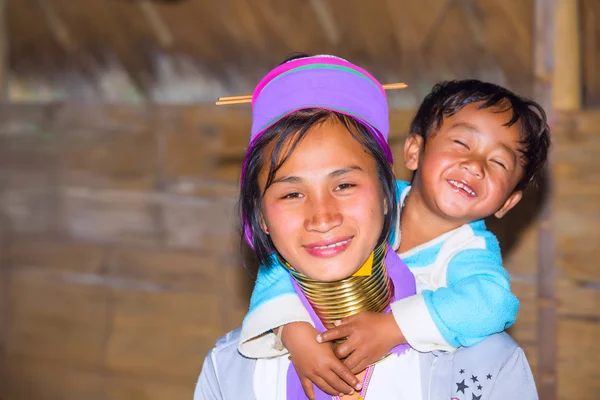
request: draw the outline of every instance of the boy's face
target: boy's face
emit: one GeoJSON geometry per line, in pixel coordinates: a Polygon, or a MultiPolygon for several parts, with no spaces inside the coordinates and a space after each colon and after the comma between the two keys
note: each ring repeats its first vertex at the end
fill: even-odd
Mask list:
{"type": "Polygon", "coordinates": [[[519,121],[510,127],[504,126],[512,118],[512,110],[499,113],[497,108],[478,109],[479,103],[475,103],[466,106],[454,115],[444,119],[438,132],[429,136],[425,146],[422,137],[411,134],[405,145],[405,162],[408,169],[417,170],[412,190],[417,189],[428,208],[445,219],[466,223],[487,217],[493,214],[500,218],[518,203],[523,193],[513,191],[524,174],[521,151],[524,147],[520,142],[520,126],[519,121]]]}

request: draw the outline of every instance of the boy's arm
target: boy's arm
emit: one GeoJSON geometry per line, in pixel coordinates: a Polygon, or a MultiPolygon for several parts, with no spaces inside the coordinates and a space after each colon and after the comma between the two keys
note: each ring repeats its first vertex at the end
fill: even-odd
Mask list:
{"type": "Polygon", "coordinates": [[[281,349],[278,345],[278,340],[271,330],[292,322],[305,322],[313,324],[307,311],[303,306],[292,285],[289,272],[275,259],[271,267],[260,266],[250,302],[250,309],[243,321],[238,349],[242,355],[251,358],[264,358],[278,356],[286,353],[287,349],[281,349]]]}
{"type": "Polygon", "coordinates": [[[418,294],[395,302],[391,306],[395,318],[408,343],[414,348],[420,351],[430,351],[436,349],[451,351],[460,346],[472,346],[492,334],[502,331],[514,323],[519,306],[519,302],[510,290],[508,272],[502,267],[500,253],[486,248],[473,248],[460,251],[454,255],[447,265],[446,278],[447,287],[441,287],[436,290],[425,290],[418,294]]]}

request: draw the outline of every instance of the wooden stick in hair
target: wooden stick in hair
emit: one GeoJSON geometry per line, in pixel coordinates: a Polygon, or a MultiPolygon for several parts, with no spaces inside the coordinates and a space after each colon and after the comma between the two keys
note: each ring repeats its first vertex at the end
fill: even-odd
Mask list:
{"type": "MultiPolygon", "coordinates": [[[[219,105],[227,105],[244,104],[251,103],[252,99],[252,94],[247,95],[229,96],[225,96],[219,97],[217,102],[214,104],[219,105]]],[[[382,85],[385,90],[403,89],[409,87],[404,83],[392,83],[390,84],[386,84],[382,85]]]]}

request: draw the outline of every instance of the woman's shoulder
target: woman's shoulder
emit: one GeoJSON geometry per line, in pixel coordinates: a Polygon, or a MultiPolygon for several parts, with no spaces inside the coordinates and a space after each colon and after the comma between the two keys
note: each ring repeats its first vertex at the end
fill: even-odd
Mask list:
{"type": "Polygon", "coordinates": [[[238,352],[238,345],[240,337],[240,328],[228,333],[217,340],[214,347],[207,356],[211,361],[211,367],[214,371],[214,375],[221,392],[222,399],[232,399],[236,398],[239,389],[247,390],[248,395],[244,399],[255,398],[250,395],[253,391],[253,373],[256,360],[245,357],[238,352]]]}
{"type": "Polygon", "coordinates": [[[243,366],[246,364],[253,364],[255,360],[245,357],[239,353],[238,348],[240,337],[241,329],[239,328],[229,332],[218,339],[217,340],[214,347],[211,351],[211,355],[216,362],[219,369],[226,370],[230,368],[239,368],[236,366],[243,366]]]}
{"type": "Polygon", "coordinates": [[[215,350],[224,351],[228,351],[226,350],[233,346],[235,347],[239,341],[241,330],[240,328],[234,330],[227,333],[216,340],[215,346],[215,350]]]}

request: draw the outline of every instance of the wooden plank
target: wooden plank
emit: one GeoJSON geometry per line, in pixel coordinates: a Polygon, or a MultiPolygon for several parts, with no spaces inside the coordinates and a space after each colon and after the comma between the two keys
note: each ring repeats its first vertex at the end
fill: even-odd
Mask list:
{"type": "Polygon", "coordinates": [[[589,281],[575,280],[564,277],[557,280],[558,306],[558,312],[561,317],[568,317],[574,319],[578,318],[582,320],[593,321],[600,326],[600,283],[597,281],[589,281]]]}
{"type": "Polygon", "coordinates": [[[8,95],[8,90],[9,71],[8,67],[9,63],[8,57],[9,51],[9,45],[10,43],[8,38],[6,26],[7,4],[7,0],[0,0],[0,102],[6,102],[8,95]]]}
{"type": "Polygon", "coordinates": [[[534,347],[537,345],[538,309],[537,289],[534,282],[525,282],[513,279],[511,283],[511,289],[520,301],[520,307],[515,324],[509,330],[509,332],[519,344],[526,344],[532,346],[531,352],[536,353],[540,350],[534,347]]]}
{"type": "Polygon", "coordinates": [[[87,243],[75,242],[48,237],[30,236],[17,236],[13,235],[9,244],[8,255],[11,267],[18,270],[27,269],[52,270],[56,271],[89,274],[97,274],[101,273],[105,250],[103,247],[87,243]]]}
{"type": "Polygon", "coordinates": [[[151,108],[141,107],[101,107],[96,109],[92,107],[81,108],[66,106],[57,109],[52,119],[52,129],[57,132],[61,146],[61,183],[65,185],[107,187],[113,189],[152,190],[156,182],[156,175],[158,168],[158,146],[149,119],[151,108]]]}
{"type": "Polygon", "coordinates": [[[93,276],[87,275],[83,276],[56,270],[37,268],[27,268],[22,266],[11,271],[11,322],[7,338],[6,351],[8,357],[19,356],[91,367],[99,364],[103,358],[104,342],[107,332],[108,311],[106,302],[108,293],[101,285],[85,284],[94,281],[93,276]]]}
{"type": "Polygon", "coordinates": [[[600,110],[596,109],[588,109],[584,110],[580,110],[563,112],[556,113],[556,117],[553,125],[554,129],[554,133],[559,135],[559,141],[562,135],[563,136],[570,140],[575,141],[584,139],[590,136],[594,137],[598,133],[600,124],[600,110]]]}
{"type": "MultiPolygon", "coordinates": [[[[553,215],[555,208],[554,197],[553,162],[551,153],[543,171],[546,178],[541,182],[542,199],[538,225],[537,251],[538,319],[537,337],[538,337],[537,381],[540,397],[546,400],[553,400],[557,398],[557,374],[556,370],[557,358],[556,346],[557,336],[557,324],[556,307],[555,278],[556,273],[554,249],[553,215]]],[[[534,91],[537,100],[548,113],[552,116],[553,104],[550,100],[557,89],[555,82],[558,77],[555,68],[556,58],[560,53],[557,49],[557,32],[556,19],[557,11],[554,1],[535,0],[534,5],[534,72],[535,76],[534,91]]]]}
{"type": "Polygon", "coordinates": [[[114,317],[111,334],[106,351],[106,367],[111,373],[133,377],[152,376],[160,376],[177,379],[188,379],[191,383],[196,379],[203,358],[214,345],[216,339],[223,334],[219,292],[219,287],[215,287],[212,293],[185,293],[164,291],[134,290],[123,288],[114,288],[113,295],[114,317]]]}
{"type": "Polygon", "coordinates": [[[582,27],[581,31],[582,47],[582,80],[584,84],[584,96],[585,106],[590,107],[597,107],[600,103],[600,75],[598,72],[600,69],[600,59],[598,53],[600,42],[600,24],[598,23],[600,19],[600,4],[594,0],[581,0],[581,17],[582,27]]]}
{"type": "Polygon", "coordinates": [[[582,89],[581,72],[580,37],[579,8],[579,0],[553,0],[556,2],[555,17],[555,31],[553,93],[552,101],[553,107],[557,110],[576,110],[581,108],[581,93],[582,89]]]}
{"type": "Polygon", "coordinates": [[[6,370],[5,384],[0,387],[0,397],[4,399],[25,399],[48,400],[58,399],[65,400],[103,400],[107,398],[105,394],[106,380],[104,374],[100,371],[82,367],[62,364],[55,361],[47,361],[18,356],[11,356],[5,361],[11,366],[6,370]]]}
{"type": "Polygon", "coordinates": [[[35,169],[27,170],[0,170],[0,195],[3,200],[0,204],[0,212],[11,231],[22,233],[49,233],[56,232],[59,228],[60,210],[58,190],[56,183],[55,173],[50,164],[46,170],[35,169]]]}
{"type": "Polygon", "coordinates": [[[155,245],[159,242],[161,235],[155,216],[155,206],[157,202],[157,196],[152,193],[112,190],[96,190],[83,187],[75,188],[64,188],[61,193],[63,226],[64,233],[73,238],[103,243],[113,243],[121,241],[138,244],[155,245]]]}
{"type": "MultiPolygon", "coordinates": [[[[115,400],[153,400],[176,399],[192,399],[196,380],[188,379],[176,381],[162,377],[149,377],[134,378],[126,376],[111,376],[106,379],[106,399],[115,400]]],[[[199,376],[201,364],[195,369],[199,376]]]]}
{"type": "Polygon", "coordinates": [[[221,283],[219,271],[223,266],[217,254],[212,252],[200,253],[194,253],[183,251],[166,250],[158,248],[135,248],[129,247],[112,248],[107,256],[109,265],[106,271],[106,275],[119,281],[124,287],[130,282],[134,290],[138,287],[146,287],[150,290],[180,292],[208,293],[214,291],[221,283]]]}
{"type": "Polygon", "coordinates": [[[166,245],[177,248],[186,248],[200,250],[209,250],[229,253],[232,248],[237,248],[238,238],[235,232],[238,222],[236,209],[237,199],[233,198],[210,198],[193,200],[179,199],[173,199],[163,204],[165,235],[166,245]]]}
{"type": "Polygon", "coordinates": [[[558,359],[557,370],[559,379],[558,390],[558,398],[566,400],[582,400],[596,397],[600,390],[600,373],[597,367],[597,355],[600,351],[600,345],[597,340],[600,333],[600,324],[594,321],[563,318],[559,318],[559,330],[557,346],[558,350],[558,359]]]}
{"type": "Polygon", "coordinates": [[[600,210],[597,205],[600,200],[600,188],[598,184],[600,177],[600,160],[597,155],[600,150],[600,143],[597,138],[598,127],[593,127],[595,119],[600,121],[600,112],[596,111],[586,111],[564,112],[559,114],[557,122],[558,127],[553,154],[556,201],[555,227],[557,243],[557,262],[564,276],[577,281],[588,282],[600,282],[600,273],[597,268],[598,250],[597,244],[600,240],[600,234],[596,222],[600,217],[600,210]]]}

